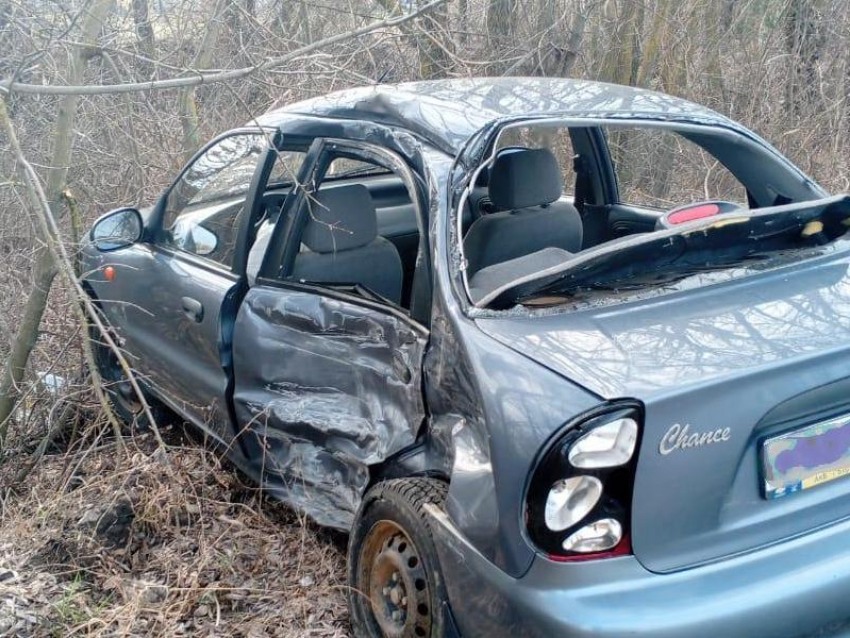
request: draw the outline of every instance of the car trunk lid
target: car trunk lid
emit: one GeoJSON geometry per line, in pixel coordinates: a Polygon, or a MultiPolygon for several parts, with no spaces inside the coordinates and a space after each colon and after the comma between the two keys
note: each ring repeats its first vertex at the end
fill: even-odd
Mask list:
{"type": "Polygon", "coordinates": [[[612,306],[539,316],[477,319],[480,327],[495,338],[606,399],[633,397],[644,402],[646,413],[633,501],[632,540],[636,556],[649,570],[666,572],[712,561],[784,540],[850,515],[850,476],[772,501],[764,498],[760,451],[764,439],[850,411],[850,278],[847,253],[840,252],[736,280],[612,306]]]}

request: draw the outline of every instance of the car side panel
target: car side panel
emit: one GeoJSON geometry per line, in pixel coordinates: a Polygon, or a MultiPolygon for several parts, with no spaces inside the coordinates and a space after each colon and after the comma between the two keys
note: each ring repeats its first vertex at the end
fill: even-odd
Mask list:
{"type": "Polygon", "coordinates": [[[349,528],[370,478],[368,466],[376,465],[414,442],[425,416],[421,385],[421,362],[427,334],[401,315],[310,291],[265,285],[250,288],[238,313],[233,339],[236,417],[249,449],[253,449],[254,472],[276,496],[304,511],[320,524],[343,529],[349,528]]]}

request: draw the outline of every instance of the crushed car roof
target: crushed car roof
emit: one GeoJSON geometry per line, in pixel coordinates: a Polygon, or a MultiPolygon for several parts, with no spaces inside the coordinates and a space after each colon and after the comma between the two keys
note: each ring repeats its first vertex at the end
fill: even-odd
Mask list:
{"type": "Polygon", "coordinates": [[[363,87],[341,91],[289,105],[270,112],[260,119],[264,124],[277,125],[288,115],[297,114],[336,118],[364,120],[406,129],[430,142],[434,146],[455,155],[467,140],[482,128],[498,119],[508,117],[557,115],[561,116],[618,118],[645,117],[720,125],[739,129],[731,120],[703,106],[675,97],[644,89],[590,81],[552,78],[476,78],[427,81],[363,87]]]}

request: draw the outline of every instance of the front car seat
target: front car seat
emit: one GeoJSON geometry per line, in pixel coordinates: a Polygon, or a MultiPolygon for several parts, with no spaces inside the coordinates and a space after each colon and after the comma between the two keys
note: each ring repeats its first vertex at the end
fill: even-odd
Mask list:
{"type": "Polygon", "coordinates": [[[318,283],[359,284],[397,304],[401,301],[403,270],[401,259],[394,245],[377,234],[377,213],[368,189],[361,183],[320,189],[309,203],[310,214],[302,236],[302,250],[295,258],[293,275],[296,279],[318,283]]]}
{"type": "Polygon", "coordinates": [[[573,205],[559,200],[563,190],[562,174],[555,155],[547,149],[510,148],[503,151],[496,158],[490,171],[489,198],[495,212],[483,215],[472,223],[464,238],[464,251],[467,262],[467,276],[470,277],[483,268],[530,254],[548,248],[558,248],[573,253],[581,250],[583,235],[580,213],[573,205]]]}

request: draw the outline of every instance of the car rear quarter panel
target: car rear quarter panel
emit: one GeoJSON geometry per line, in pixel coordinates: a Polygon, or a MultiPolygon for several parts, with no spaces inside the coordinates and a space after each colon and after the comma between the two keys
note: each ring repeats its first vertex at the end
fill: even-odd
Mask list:
{"type": "MultiPolygon", "coordinates": [[[[430,340],[425,357],[425,385],[431,433],[438,446],[444,450],[450,478],[447,508],[450,517],[464,536],[486,557],[508,573],[517,576],[529,568],[535,551],[525,539],[523,494],[535,457],[544,442],[568,420],[599,403],[599,398],[485,334],[461,310],[449,279],[449,252],[446,245],[447,193],[432,194],[431,236],[434,243],[436,277],[430,340]]],[[[431,156],[431,173],[441,185],[447,182],[449,161],[431,156]]]]}
{"type": "Polygon", "coordinates": [[[635,485],[632,521],[632,541],[636,556],[652,571],[668,572],[710,562],[784,541],[850,516],[850,479],[845,477],[790,496],[770,501],[763,496],[759,456],[763,439],[849,412],[850,404],[850,257],[845,250],[736,280],[660,295],[654,298],[539,317],[480,320],[478,325],[508,345],[608,399],[631,396],[645,403],[645,424],[635,485]],[[675,425],[697,434],[729,430],[724,440],[663,453],[658,444],[675,425]]]}
{"type": "Polygon", "coordinates": [[[536,456],[545,441],[575,415],[598,404],[598,398],[481,333],[472,323],[451,327],[442,320],[432,326],[432,349],[426,359],[426,375],[430,410],[434,418],[432,428],[436,435],[451,442],[452,457],[447,509],[449,515],[465,536],[486,556],[510,574],[519,575],[529,567],[534,551],[526,540],[523,520],[525,487],[536,456]],[[460,341],[453,335],[457,329],[462,333],[460,341]]]}

